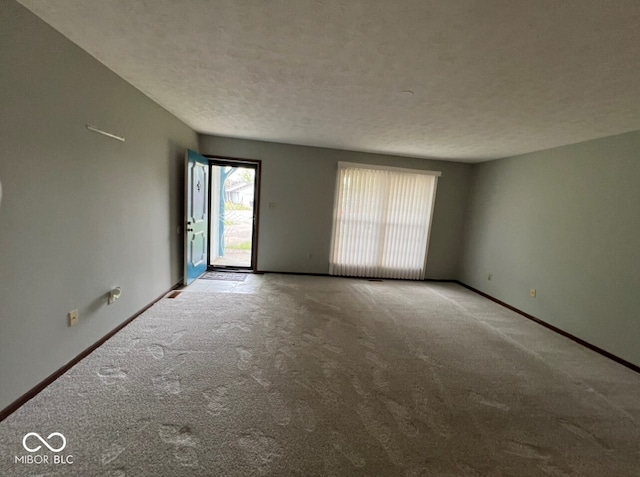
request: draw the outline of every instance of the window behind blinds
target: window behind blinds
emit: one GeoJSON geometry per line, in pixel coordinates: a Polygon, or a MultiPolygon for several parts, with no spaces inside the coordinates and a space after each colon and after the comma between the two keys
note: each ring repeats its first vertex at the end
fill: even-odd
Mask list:
{"type": "Polygon", "coordinates": [[[339,163],[334,212],[333,234],[330,267],[330,274],[335,275],[380,278],[424,279],[428,241],[437,182],[438,172],[369,166],[347,163],[339,163]]]}

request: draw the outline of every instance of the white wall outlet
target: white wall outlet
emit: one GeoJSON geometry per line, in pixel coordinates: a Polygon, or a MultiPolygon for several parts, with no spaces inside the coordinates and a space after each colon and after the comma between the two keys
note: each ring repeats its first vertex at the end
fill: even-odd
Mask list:
{"type": "Polygon", "coordinates": [[[531,289],[530,292],[530,297],[532,298],[536,298],[537,293],[536,289],[531,289]]]}
{"type": "Polygon", "coordinates": [[[487,277],[487,280],[490,281],[491,281],[493,277],[492,273],[489,273],[487,277]]]}
{"type": "Polygon", "coordinates": [[[77,309],[73,310],[68,313],[69,326],[75,326],[79,321],[79,313],[77,309]]]}

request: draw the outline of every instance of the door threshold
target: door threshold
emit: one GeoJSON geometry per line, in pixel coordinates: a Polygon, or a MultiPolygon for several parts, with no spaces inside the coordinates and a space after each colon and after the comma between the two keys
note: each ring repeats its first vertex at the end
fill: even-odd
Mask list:
{"type": "Polygon", "coordinates": [[[253,269],[242,268],[220,267],[209,267],[207,271],[223,272],[244,273],[253,273],[253,269]]]}

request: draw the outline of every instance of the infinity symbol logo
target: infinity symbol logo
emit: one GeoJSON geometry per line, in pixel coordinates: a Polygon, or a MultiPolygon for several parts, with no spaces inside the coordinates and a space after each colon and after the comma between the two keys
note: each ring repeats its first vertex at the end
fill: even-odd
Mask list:
{"type": "Polygon", "coordinates": [[[43,446],[39,445],[37,447],[33,448],[28,447],[27,443],[27,439],[31,436],[35,437],[45,446],[51,451],[56,453],[62,451],[66,446],[66,439],[62,433],[56,432],[51,433],[47,438],[48,440],[55,436],[59,436],[62,440],[62,446],[58,448],[51,447],[39,434],[34,432],[30,432],[25,435],[22,442],[25,449],[30,452],[35,452],[39,450],[43,446]]]}

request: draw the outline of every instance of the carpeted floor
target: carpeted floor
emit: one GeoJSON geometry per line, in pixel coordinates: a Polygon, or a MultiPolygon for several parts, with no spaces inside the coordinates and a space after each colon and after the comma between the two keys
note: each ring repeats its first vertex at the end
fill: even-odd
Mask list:
{"type": "MultiPolygon", "coordinates": [[[[640,476],[640,376],[453,283],[388,282],[269,274],[249,276],[246,281],[216,292],[212,281],[189,288],[174,299],[163,299],[0,425],[0,475],[5,476],[292,476],[640,476]],[[30,432],[40,433],[48,444],[58,449],[62,438],[48,435],[57,431],[66,437],[66,449],[56,454],[44,447],[31,454],[23,448],[23,437],[30,432]],[[72,457],[73,464],[17,464],[14,457],[28,455],[72,457]]],[[[25,442],[31,449],[42,443],[33,434],[25,442]]]]}

